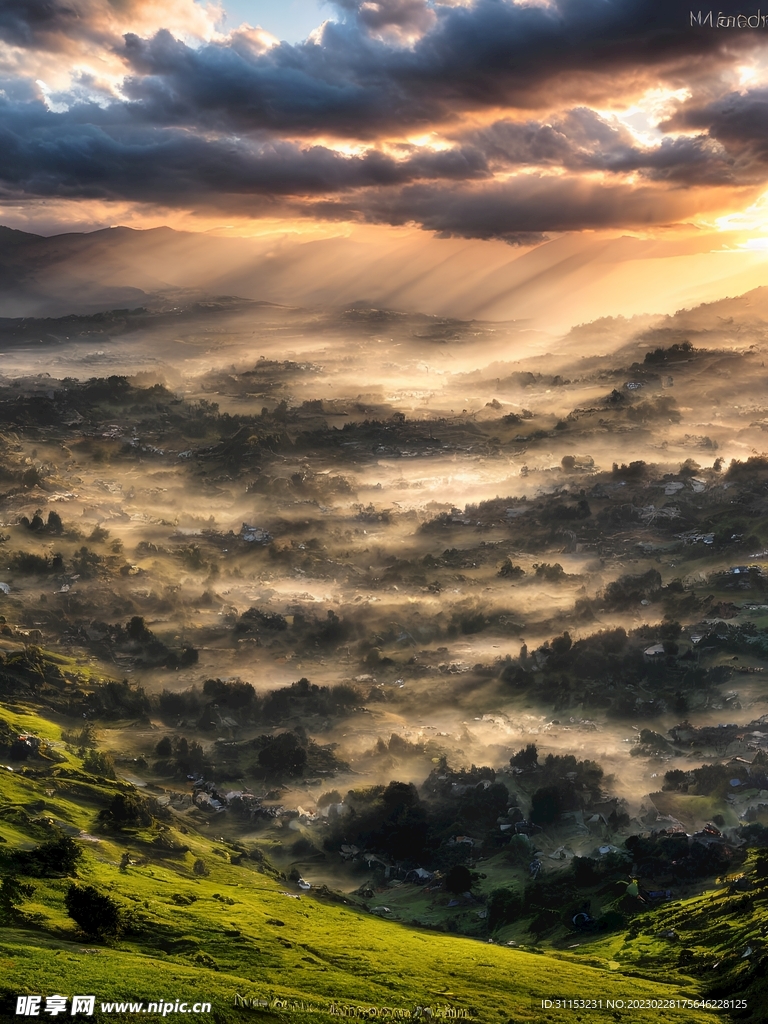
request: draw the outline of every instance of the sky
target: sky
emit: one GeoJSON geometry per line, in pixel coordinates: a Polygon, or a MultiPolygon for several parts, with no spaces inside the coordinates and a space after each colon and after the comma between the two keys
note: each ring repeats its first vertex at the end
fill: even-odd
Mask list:
{"type": "Polygon", "coordinates": [[[768,260],[768,29],[749,7],[713,8],[713,23],[691,24],[690,4],[664,0],[281,0],[0,0],[0,223],[45,234],[119,224],[304,240],[361,235],[388,244],[394,236],[471,242],[472,261],[483,261],[481,242],[500,243],[524,254],[567,236],[585,242],[626,236],[654,242],[655,258],[678,257],[674,273],[698,275],[697,288],[709,280],[701,258],[694,270],[689,257],[730,254],[713,278],[730,281],[768,260]],[[734,18],[718,29],[719,12],[734,18]]]}
{"type": "Polygon", "coordinates": [[[313,30],[334,13],[323,0],[228,0],[223,5],[226,19],[225,26],[233,28],[245,23],[262,26],[278,39],[290,43],[299,43],[304,41],[313,30]]]}

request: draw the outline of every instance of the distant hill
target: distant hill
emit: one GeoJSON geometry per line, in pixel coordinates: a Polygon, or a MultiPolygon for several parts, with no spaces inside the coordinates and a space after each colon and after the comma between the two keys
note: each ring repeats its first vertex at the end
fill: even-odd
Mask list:
{"type": "Polygon", "coordinates": [[[713,248],[712,239],[698,238],[669,243],[633,237],[614,238],[564,235],[527,250],[501,243],[458,238],[437,238],[414,228],[386,232],[374,227],[344,225],[337,235],[323,238],[307,237],[298,230],[279,236],[232,237],[159,228],[140,230],[122,227],[44,237],[0,226],[0,317],[56,316],[151,304],[155,301],[225,294],[295,306],[348,306],[364,296],[366,305],[471,320],[515,321],[519,325],[561,336],[576,324],[643,314],[666,314],[753,289],[765,280],[761,254],[713,248]]]}
{"type": "Polygon", "coordinates": [[[247,256],[240,241],[176,232],[166,227],[141,231],[120,227],[85,233],[73,233],[44,237],[0,226],[0,313],[7,317],[30,316],[59,316],[71,313],[90,313],[117,307],[134,307],[146,304],[154,298],[172,296],[182,289],[188,291],[207,291],[211,264],[215,263],[219,273],[241,266],[247,256]]]}

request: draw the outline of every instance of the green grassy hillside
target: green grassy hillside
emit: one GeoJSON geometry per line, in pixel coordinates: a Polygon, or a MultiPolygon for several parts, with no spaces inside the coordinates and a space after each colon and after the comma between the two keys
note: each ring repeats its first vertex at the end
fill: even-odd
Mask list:
{"type": "MultiPolygon", "coordinates": [[[[154,1020],[155,1014],[102,1014],[98,1004],[109,1001],[211,1001],[212,1013],[201,1018],[219,1021],[275,1019],[318,1021],[330,1013],[332,1005],[399,1008],[410,1014],[418,1005],[466,1012],[479,1021],[589,1021],[607,1018],[657,1022],[660,1011],[655,1007],[607,1009],[541,1007],[541,999],[645,1000],[693,998],[702,991],[697,971],[678,971],[661,944],[653,943],[653,957],[642,959],[643,938],[604,940],[583,963],[578,951],[563,954],[520,951],[488,943],[417,930],[380,920],[327,890],[302,893],[242,847],[174,826],[173,818],[119,831],[98,818],[117,793],[137,794],[129,784],[88,773],[80,757],[63,743],[59,728],[25,707],[0,712],[0,728],[6,737],[31,731],[45,740],[39,759],[0,769],[0,847],[4,877],[13,874],[32,889],[9,910],[0,941],[2,1019],[14,1020],[18,994],[94,994],[97,998],[96,1020],[154,1020]],[[124,927],[120,936],[102,942],[83,934],[65,910],[65,896],[73,879],[54,869],[29,873],[22,858],[63,833],[73,836],[82,853],[75,868],[77,884],[94,886],[118,903],[124,927]],[[236,995],[248,1000],[286,1000],[305,1008],[236,1007],[236,995]],[[637,976],[645,972],[665,979],[664,983],[637,976]]],[[[709,1021],[717,1016],[704,1011],[675,1009],[674,1020],[709,1021]]]]}
{"type": "Polygon", "coordinates": [[[727,1000],[737,998],[747,1000],[746,1011],[733,1014],[737,1020],[763,1021],[768,991],[766,940],[768,933],[768,864],[762,851],[757,858],[748,860],[742,874],[720,880],[717,888],[688,899],[672,902],[633,919],[627,932],[600,939],[566,956],[580,961],[586,953],[592,963],[610,959],[620,972],[694,979],[704,987],[710,999],[727,1000]]]}

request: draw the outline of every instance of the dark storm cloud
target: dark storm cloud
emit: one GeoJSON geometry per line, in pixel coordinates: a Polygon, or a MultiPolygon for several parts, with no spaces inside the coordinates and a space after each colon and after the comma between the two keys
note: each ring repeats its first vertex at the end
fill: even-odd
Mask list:
{"type": "Polygon", "coordinates": [[[99,108],[78,107],[63,115],[50,112],[39,101],[1,102],[0,107],[0,182],[6,197],[60,197],[129,200],[170,205],[188,205],[246,215],[277,213],[393,224],[414,223],[441,234],[529,242],[549,231],[659,223],[687,215],[692,201],[686,192],[622,185],[609,187],[577,177],[527,174],[503,183],[491,181],[485,159],[479,148],[466,144],[460,149],[432,152],[412,148],[400,161],[376,151],[351,157],[321,146],[306,147],[278,140],[209,139],[181,130],[157,130],[125,125],[111,134],[92,122],[105,115],[99,108]]]}
{"type": "Polygon", "coordinates": [[[117,15],[127,21],[140,16],[146,0],[0,0],[0,39],[16,47],[54,52],[64,52],[71,49],[76,40],[95,40],[108,41],[111,34],[110,27],[117,15]]]}
{"type": "Polygon", "coordinates": [[[121,65],[115,51],[123,46],[123,34],[129,30],[148,37],[164,27],[191,39],[208,38],[214,33],[216,19],[221,12],[214,6],[210,11],[197,0],[0,0],[0,60],[8,61],[22,73],[25,66],[34,79],[42,69],[60,72],[69,61],[75,64],[96,60],[100,71],[113,70],[121,65]]]}
{"type": "Polygon", "coordinates": [[[425,152],[412,147],[400,161],[375,150],[360,156],[347,156],[322,146],[305,147],[282,140],[207,139],[188,132],[123,126],[119,132],[108,133],[97,123],[105,114],[99,108],[78,107],[66,114],[51,113],[39,102],[15,103],[0,100],[0,180],[9,192],[40,196],[69,196],[130,199],[148,202],[200,201],[226,205],[226,194],[290,196],[314,195],[366,188],[395,186],[421,179],[474,179],[488,174],[484,159],[479,150],[469,147],[439,152],[425,152]]]}
{"type": "Polygon", "coordinates": [[[559,166],[575,172],[592,170],[619,173],[638,171],[652,179],[701,184],[726,184],[734,181],[734,163],[723,146],[707,136],[664,138],[658,146],[641,148],[630,132],[623,125],[608,123],[591,109],[581,107],[564,113],[547,123],[499,121],[481,130],[468,134],[465,139],[484,152],[492,165],[500,168],[530,165],[539,166],[559,166]]]}
{"type": "Polygon", "coordinates": [[[703,106],[692,104],[685,106],[663,127],[668,130],[693,129],[706,129],[711,137],[717,140],[746,174],[752,169],[759,173],[765,174],[765,165],[768,161],[768,89],[760,89],[741,93],[732,93],[703,106]]]}
{"type": "MultiPolygon", "coordinates": [[[[728,34],[690,28],[688,9],[667,0],[625,0],[619,4],[596,0],[560,0],[548,6],[519,6],[499,0],[478,0],[470,7],[434,7],[432,27],[411,46],[394,46],[372,35],[361,5],[346,21],[326,23],[319,39],[292,46],[284,43],[264,52],[250,46],[246,37],[234,33],[230,40],[192,48],[163,31],[148,39],[128,34],[123,55],[134,73],[125,86],[136,116],[162,123],[217,123],[239,131],[262,129],[371,138],[383,132],[426,126],[464,110],[506,105],[535,108],[550,105],[560,92],[572,103],[583,93],[586,101],[615,96],[624,75],[631,75],[635,87],[658,82],[659,76],[675,83],[696,74],[713,74],[719,63],[731,60],[728,47],[757,45],[758,33],[725,38],[728,34]]],[[[336,4],[344,10],[356,5],[336,4]]]]}
{"type": "Polygon", "coordinates": [[[622,185],[607,186],[573,177],[556,177],[525,175],[511,181],[472,185],[447,185],[428,187],[418,184],[387,193],[368,193],[355,201],[320,202],[312,206],[318,215],[343,219],[354,217],[375,223],[400,224],[414,223],[442,235],[504,240],[513,243],[526,242],[543,237],[547,232],[574,231],[590,228],[634,227],[675,221],[694,212],[696,199],[688,192],[667,190],[650,184],[645,187],[622,185]]]}
{"type": "Polygon", "coordinates": [[[112,199],[171,205],[186,205],[254,216],[266,211],[393,224],[414,223],[441,234],[527,242],[548,232],[671,222],[693,212],[691,191],[597,183],[580,175],[524,174],[502,183],[491,180],[491,168],[512,164],[597,169],[633,169],[641,165],[650,178],[671,178],[701,162],[711,177],[718,162],[704,160],[699,149],[707,140],[676,139],[645,155],[630,144],[628,133],[610,127],[590,111],[573,110],[554,125],[499,123],[464,140],[457,148],[435,151],[403,146],[400,160],[376,150],[350,156],[320,145],[308,146],[273,138],[208,137],[179,129],[157,129],[114,120],[114,112],[81,104],[64,113],[52,113],[39,100],[1,101],[0,106],[0,182],[7,197],[59,197],[112,199]]]}
{"type": "Polygon", "coordinates": [[[192,45],[166,30],[146,29],[157,9],[186,12],[185,0],[170,0],[165,8],[144,0],[0,0],[0,36],[17,47],[64,52],[75,39],[108,39],[101,52],[124,61],[126,75],[114,92],[92,72],[71,73],[72,90],[48,98],[56,113],[17,89],[4,91],[0,107],[0,183],[9,197],[67,196],[189,206],[257,215],[264,210],[395,224],[416,223],[436,232],[517,241],[551,231],[668,223],[697,209],[691,186],[753,183],[760,154],[768,149],[747,122],[766,123],[765,100],[757,95],[740,128],[728,128],[728,109],[711,102],[721,70],[732,65],[735,53],[761,44],[761,33],[728,33],[690,27],[688,6],[662,0],[553,0],[547,5],[478,0],[466,7],[417,0],[336,0],[338,16],[302,44],[269,46],[264,34],[242,27],[228,36],[192,45]],[[692,85],[692,92],[711,101],[688,112],[688,134],[644,148],[624,126],[603,119],[588,105],[642,93],[647,87],[692,85]],[[432,150],[402,142],[412,135],[431,132],[452,135],[453,148],[432,150]],[[484,128],[462,129],[456,116],[469,112],[488,119],[500,108],[513,112],[484,128]],[[336,135],[371,144],[357,156],[332,149],[326,141],[336,135]],[[114,12],[136,14],[135,31],[116,38],[114,12]],[[610,178],[632,172],[640,182],[610,184],[610,178]],[[381,139],[401,140],[388,152],[381,139]]]}
{"type": "Polygon", "coordinates": [[[73,4],[56,0],[3,0],[0,4],[0,38],[16,46],[48,48],[53,40],[59,40],[77,29],[80,21],[79,12],[73,4]]]}

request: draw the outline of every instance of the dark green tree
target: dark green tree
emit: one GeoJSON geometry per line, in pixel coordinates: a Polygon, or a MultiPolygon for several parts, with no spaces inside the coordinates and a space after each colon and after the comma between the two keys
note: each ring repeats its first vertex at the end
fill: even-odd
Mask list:
{"type": "Polygon", "coordinates": [[[82,851],[71,837],[54,829],[54,836],[31,850],[14,850],[3,857],[9,862],[11,870],[21,874],[40,877],[54,877],[74,874],[77,862],[82,855],[82,851]]]}
{"type": "Polygon", "coordinates": [[[156,754],[160,757],[166,758],[172,756],[173,750],[171,740],[168,736],[164,736],[157,744],[155,748],[156,754]]]}
{"type": "Polygon", "coordinates": [[[307,762],[307,752],[297,736],[291,732],[285,732],[273,738],[259,751],[258,760],[260,765],[270,773],[298,776],[302,775],[307,762]]]}
{"type": "Polygon", "coordinates": [[[553,785],[540,788],[533,793],[530,816],[533,822],[542,826],[552,824],[559,816],[561,809],[561,795],[558,787],[553,785]]]}
{"type": "Polygon", "coordinates": [[[106,809],[101,811],[99,815],[100,819],[118,828],[131,827],[149,827],[153,822],[153,816],[147,803],[140,797],[132,793],[119,793],[114,795],[106,809]]]}
{"type": "Polygon", "coordinates": [[[530,743],[525,747],[520,749],[511,757],[509,762],[512,767],[517,767],[523,769],[534,768],[538,762],[538,751],[535,743],[530,743]]]}
{"type": "Polygon", "coordinates": [[[86,753],[83,759],[83,766],[85,770],[93,774],[106,779],[116,779],[113,761],[109,755],[94,749],[89,749],[86,753]]]}
{"type": "Polygon", "coordinates": [[[494,931],[499,927],[514,921],[520,916],[523,908],[523,897],[517,890],[506,887],[501,887],[492,891],[488,901],[488,926],[490,931],[494,931]]]}
{"type": "Polygon", "coordinates": [[[21,916],[19,909],[19,904],[34,893],[34,888],[31,884],[22,882],[13,875],[5,875],[0,884],[0,924],[9,925],[18,920],[21,916]]]}
{"type": "Polygon", "coordinates": [[[469,870],[465,865],[459,864],[455,864],[449,871],[445,879],[445,888],[452,893],[457,894],[469,891],[472,886],[472,878],[469,870]]]}
{"type": "Polygon", "coordinates": [[[69,886],[65,899],[65,906],[68,914],[87,934],[103,940],[117,936],[122,929],[122,916],[119,904],[109,896],[100,892],[94,886],[80,886],[73,883],[69,886]]]}

